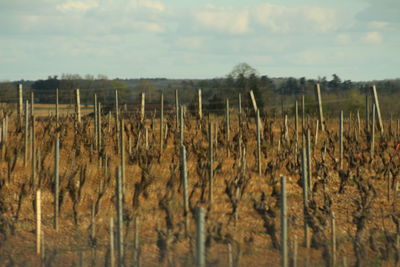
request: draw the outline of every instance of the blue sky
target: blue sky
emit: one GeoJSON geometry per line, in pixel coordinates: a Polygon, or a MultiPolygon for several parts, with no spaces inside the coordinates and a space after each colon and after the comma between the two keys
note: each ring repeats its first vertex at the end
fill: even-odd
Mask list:
{"type": "Polygon", "coordinates": [[[197,1],[179,0],[24,0],[0,0],[0,80],[37,79],[64,73],[91,74],[103,74],[111,78],[165,77],[170,78],[210,78],[226,76],[237,63],[246,62],[263,74],[273,77],[302,77],[315,78],[326,76],[330,79],[334,72],[344,79],[368,80],[400,77],[400,0],[346,0],[332,1],[310,0],[263,1],[251,0],[244,1],[232,0],[197,1]]]}

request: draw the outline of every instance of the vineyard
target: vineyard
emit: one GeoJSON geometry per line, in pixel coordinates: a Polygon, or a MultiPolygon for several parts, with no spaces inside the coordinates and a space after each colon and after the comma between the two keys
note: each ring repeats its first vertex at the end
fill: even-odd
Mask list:
{"type": "Polygon", "coordinates": [[[114,108],[106,111],[94,95],[93,105],[81,110],[78,89],[74,95],[76,103],[73,110],[61,113],[57,97],[54,104],[41,108],[52,109],[51,114],[37,111],[42,107],[33,103],[33,97],[24,102],[21,96],[18,103],[0,105],[1,138],[0,160],[0,265],[5,266],[334,266],[394,266],[400,264],[400,213],[397,208],[400,172],[400,143],[399,120],[381,116],[376,89],[367,98],[365,110],[345,114],[339,110],[334,117],[323,117],[323,99],[317,85],[317,109],[308,115],[303,99],[298,99],[286,114],[274,116],[259,110],[253,94],[233,96],[239,104],[233,107],[227,100],[223,111],[218,115],[202,110],[201,91],[193,110],[180,104],[177,92],[175,108],[164,111],[164,96],[160,93],[160,102],[155,111],[147,109],[144,94],[139,108],[121,108],[116,91],[114,108]],[[246,99],[252,103],[251,108],[242,108],[241,102],[246,99]]]}

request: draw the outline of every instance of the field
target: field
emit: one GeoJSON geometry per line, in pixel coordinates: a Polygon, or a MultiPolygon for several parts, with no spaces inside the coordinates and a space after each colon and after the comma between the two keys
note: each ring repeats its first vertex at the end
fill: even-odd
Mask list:
{"type": "Polygon", "coordinates": [[[54,105],[35,105],[35,122],[18,118],[16,107],[2,105],[3,125],[0,162],[0,263],[4,266],[111,266],[115,265],[138,266],[194,266],[196,261],[196,207],[203,207],[205,219],[206,266],[279,266],[283,244],[281,237],[281,175],[287,179],[287,225],[289,262],[291,266],[394,266],[400,262],[400,215],[398,211],[398,181],[400,173],[400,139],[398,122],[384,119],[381,133],[377,121],[372,130],[365,120],[347,115],[343,122],[343,135],[341,139],[339,116],[325,119],[325,132],[317,127],[317,118],[298,119],[297,126],[294,116],[286,119],[261,115],[259,131],[260,138],[259,149],[257,142],[257,121],[253,111],[245,110],[239,115],[237,110],[229,109],[229,127],[225,116],[203,116],[201,119],[187,111],[184,115],[182,141],[176,114],[172,112],[164,115],[161,125],[159,111],[147,115],[142,121],[140,112],[114,112],[98,116],[86,115],[94,109],[90,106],[83,110],[80,123],[73,107],[61,107],[58,122],[54,114],[54,105]],[[182,176],[181,140],[187,152],[187,208],[185,212],[184,183],[182,176]],[[57,137],[60,143],[59,158],[59,188],[55,187],[55,149],[57,137]],[[120,165],[122,207],[118,205],[117,169],[120,165]],[[55,191],[59,194],[58,229],[55,229],[55,191]],[[40,190],[41,227],[37,226],[37,190],[40,190]],[[119,229],[118,208],[122,209],[122,228],[119,229]],[[119,256],[119,244],[122,239],[123,255],[119,256]],[[343,140],[343,158],[341,158],[340,140],[343,140]],[[115,231],[110,231],[110,221],[113,221],[115,231]],[[213,148],[210,168],[210,143],[213,148]],[[43,235],[37,240],[39,228],[43,235]],[[304,176],[309,184],[304,186],[304,176]],[[307,129],[310,134],[307,142],[307,129]],[[309,239],[306,243],[305,232],[309,239]],[[210,135],[210,123],[213,129],[210,135]]]}
{"type": "MultiPolygon", "coordinates": [[[[41,117],[50,116],[55,115],[55,105],[53,104],[35,104],[35,115],[41,117]]],[[[59,114],[65,116],[69,114],[73,115],[75,111],[75,107],[74,105],[64,104],[59,104],[59,114]]],[[[87,105],[89,106],[85,106],[81,107],[82,116],[83,115],[85,115],[91,112],[93,112],[93,106],[87,105]]]]}

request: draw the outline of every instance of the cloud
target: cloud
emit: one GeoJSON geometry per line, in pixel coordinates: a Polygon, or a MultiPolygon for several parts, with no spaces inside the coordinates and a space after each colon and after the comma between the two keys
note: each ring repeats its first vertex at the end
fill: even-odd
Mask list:
{"type": "Polygon", "coordinates": [[[336,30],[340,25],[337,12],[335,9],[310,6],[303,6],[291,7],[282,5],[264,4],[259,4],[248,7],[237,8],[235,7],[219,7],[208,3],[202,10],[194,13],[195,21],[199,26],[207,30],[236,35],[245,34],[253,32],[255,27],[260,27],[275,33],[283,34],[295,32],[313,32],[324,33],[336,30]]]}
{"type": "Polygon", "coordinates": [[[396,0],[369,0],[369,6],[361,11],[357,14],[356,18],[362,21],[371,21],[392,22],[398,24],[400,23],[400,1],[396,0]]]}
{"type": "Polygon", "coordinates": [[[381,30],[385,28],[389,25],[389,23],[384,21],[372,21],[368,23],[368,28],[371,29],[377,30],[377,29],[381,30]]]}
{"type": "Polygon", "coordinates": [[[303,31],[301,32],[307,31],[326,32],[331,31],[336,29],[338,25],[337,15],[336,10],[332,9],[316,7],[308,7],[304,6],[296,7],[290,7],[278,5],[267,4],[263,4],[254,8],[253,12],[256,23],[269,30],[274,33],[285,33],[303,31]]]}
{"type": "Polygon", "coordinates": [[[169,75],[175,77],[210,77],[224,75],[238,62],[248,62],[262,73],[278,76],[305,76],[328,75],[339,70],[349,69],[348,78],[357,77],[399,76],[394,65],[400,61],[393,57],[400,39],[400,0],[350,0],[346,2],[328,3],[313,0],[269,1],[256,0],[252,1],[184,1],[144,0],[0,0],[0,61],[9,63],[0,68],[1,77],[9,78],[36,77],[36,72],[45,75],[65,72],[96,73],[105,73],[109,76],[140,76],[169,75]],[[387,66],[379,72],[373,69],[371,62],[387,66]]]}
{"type": "Polygon", "coordinates": [[[381,44],[383,41],[382,35],[380,33],[376,32],[368,32],[362,37],[362,41],[365,43],[370,44],[381,44]]]}
{"type": "Polygon", "coordinates": [[[176,41],[176,45],[177,43],[178,47],[189,50],[198,50],[202,48],[203,48],[206,38],[199,36],[192,36],[188,37],[179,37],[176,41]]]}
{"type": "Polygon", "coordinates": [[[37,0],[30,10],[21,5],[19,1],[28,1],[26,0],[18,0],[14,7],[10,3],[2,4],[0,0],[0,34],[12,36],[16,34],[26,34],[38,36],[80,36],[84,37],[89,36],[111,34],[117,34],[122,35],[140,33],[158,34],[164,32],[168,23],[169,15],[165,14],[167,10],[166,6],[161,2],[149,0],[79,0],[37,0]],[[7,11],[2,8],[3,5],[10,7],[7,11]]]}
{"type": "Polygon", "coordinates": [[[165,6],[161,2],[151,1],[146,0],[148,1],[143,1],[139,2],[139,6],[143,6],[143,7],[159,11],[161,12],[165,10],[165,6]]]}
{"type": "Polygon", "coordinates": [[[143,30],[147,32],[153,32],[155,33],[164,32],[164,28],[158,23],[154,22],[139,22],[135,24],[136,27],[134,28],[143,30]]]}
{"type": "Polygon", "coordinates": [[[196,24],[197,23],[202,27],[208,30],[216,31],[224,33],[235,34],[244,34],[249,32],[249,12],[246,10],[237,10],[230,8],[217,8],[211,5],[207,5],[206,10],[199,12],[194,15],[196,24]]]}
{"type": "Polygon", "coordinates": [[[56,7],[57,10],[64,12],[75,11],[82,12],[90,10],[95,8],[99,6],[98,5],[97,3],[92,1],[88,2],[71,1],[64,4],[58,5],[56,7]]]}
{"type": "Polygon", "coordinates": [[[338,34],[335,39],[336,43],[342,45],[347,45],[351,43],[352,42],[352,38],[351,38],[350,34],[338,34]]]}

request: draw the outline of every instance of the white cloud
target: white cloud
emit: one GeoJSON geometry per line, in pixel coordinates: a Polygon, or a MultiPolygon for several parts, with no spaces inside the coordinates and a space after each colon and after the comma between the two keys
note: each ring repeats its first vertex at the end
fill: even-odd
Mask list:
{"type": "Polygon", "coordinates": [[[151,1],[141,1],[139,5],[147,8],[152,9],[159,11],[163,11],[165,10],[165,6],[161,2],[151,1]]]}
{"type": "Polygon", "coordinates": [[[285,33],[303,31],[328,32],[337,29],[338,25],[337,14],[335,10],[326,8],[301,6],[299,7],[290,7],[278,5],[264,4],[254,8],[253,12],[255,20],[258,24],[266,28],[275,33],[285,33]]]}
{"type": "Polygon", "coordinates": [[[295,55],[296,56],[290,59],[290,60],[297,63],[301,64],[312,65],[316,65],[327,62],[329,58],[325,53],[321,53],[320,51],[315,51],[314,49],[310,50],[311,49],[307,49],[305,50],[300,52],[295,55]]]}
{"type": "Polygon", "coordinates": [[[235,10],[231,8],[217,8],[211,5],[208,5],[206,11],[201,11],[195,14],[195,18],[196,22],[206,29],[211,30],[215,30],[219,32],[227,33],[232,34],[244,34],[249,32],[249,12],[246,10],[235,10]]]}
{"type": "Polygon", "coordinates": [[[138,22],[137,24],[136,22],[137,29],[139,29],[143,30],[147,32],[153,32],[155,33],[160,32],[164,32],[164,28],[158,23],[154,22],[138,22]]]}
{"type": "Polygon", "coordinates": [[[80,11],[82,12],[90,10],[95,8],[99,6],[98,5],[96,2],[90,1],[88,2],[72,1],[64,4],[58,5],[56,8],[57,10],[65,12],[72,11],[80,11]]]}
{"type": "Polygon", "coordinates": [[[190,50],[197,50],[203,48],[205,40],[205,38],[203,37],[196,36],[193,36],[189,37],[181,37],[176,40],[176,43],[179,47],[190,50]]]}
{"type": "Polygon", "coordinates": [[[346,45],[351,43],[352,41],[352,39],[350,35],[348,34],[338,34],[335,39],[336,43],[342,45],[346,45]]]}
{"type": "Polygon", "coordinates": [[[310,23],[311,27],[317,31],[323,32],[327,32],[333,30],[335,30],[338,26],[338,24],[336,10],[326,8],[314,7],[302,7],[300,9],[306,21],[306,23],[310,23]]]}
{"type": "Polygon", "coordinates": [[[368,0],[369,6],[358,13],[356,17],[362,21],[378,21],[391,22],[399,25],[400,19],[400,1],[396,0],[368,0]]]}
{"type": "Polygon", "coordinates": [[[378,29],[382,29],[386,28],[389,24],[388,22],[382,21],[372,21],[368,23],[368,28],[377,30],[378,29]]]}
{"type": "MultiPolygon", "coordinates": [[[[146,0],[134,0],[136,1],[132,1],[127,4],[123,3],[123,4],[127,10],[142,9],[148,9],[154,11],[161,12],[165,11],[166,8],[164,4],[160,2],[156,1],[146,0]]],[[[112,6],[113,4],[114,3],[109,4],[112,6]]]]}
{"type": "Polygon", "coordinates": [[[369,32],[365,34],[362,39],[363,42],[369,44],[381,44],[383,41],[382,35],[380,33],[376,32],[369,32]]]}

